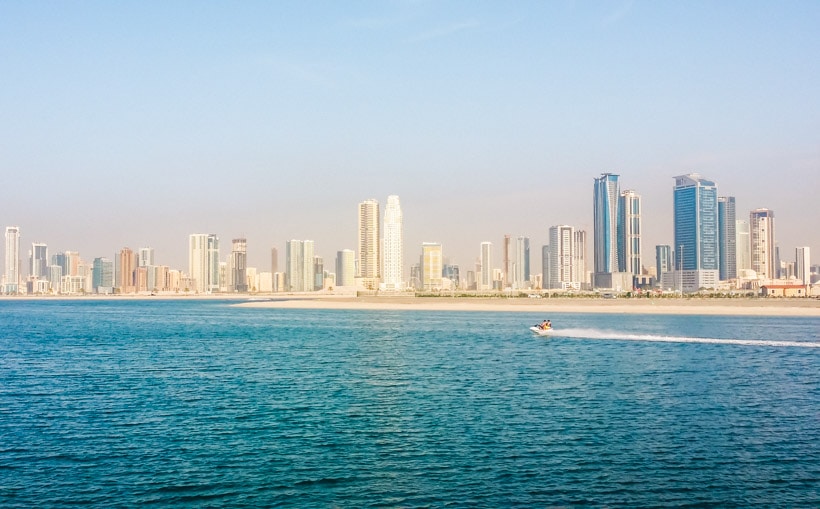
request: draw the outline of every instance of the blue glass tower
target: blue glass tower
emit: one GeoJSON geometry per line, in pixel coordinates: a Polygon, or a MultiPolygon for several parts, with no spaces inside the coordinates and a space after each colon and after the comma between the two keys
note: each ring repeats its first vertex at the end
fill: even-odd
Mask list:
{"type": "Polygon", "coordinates": [[[596,274],[618,272],[618,226],[619,190],[618,175],[606,173],[595,179],[594,188],[594,270],[596,274]]]}
{"type": "Polygon", "coordinates": [[[681,291],[696,291],[701,288],[715,288],[718,280],[719,255],[718,202],[716,183],[702,178],[697,173],[675,177],[676,183],[674,190],[674,233],[675,267],[679,274],[679,282],[681,291]]]}

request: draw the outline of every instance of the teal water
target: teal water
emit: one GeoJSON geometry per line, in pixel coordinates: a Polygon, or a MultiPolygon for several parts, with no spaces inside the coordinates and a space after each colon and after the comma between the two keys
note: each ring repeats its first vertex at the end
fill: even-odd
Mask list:
{"type": "Polygon", "coordinates": [[[0,301],[0,507],[277,507],[820,507],[820,318],[790,318],[565,314],[281,310],[236,308],[223,301],[0,301]],[[526,328],[546,317],[554,322],[557,334],[549,340],[533,336],[526,328]]]}

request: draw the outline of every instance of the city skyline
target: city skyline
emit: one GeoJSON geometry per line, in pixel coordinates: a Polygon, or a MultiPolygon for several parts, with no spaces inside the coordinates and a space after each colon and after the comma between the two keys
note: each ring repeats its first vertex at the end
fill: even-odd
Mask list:
{"type": "Polygon", "coordinates": [[[820,7],[817,3],[753,4],[598,2],[492,4],[404,2],[387,3],[270,5],[250,2],[240,7],[213,4],[5,3],[0,6],[0,73],[16,78],[0,83],[5,122],[0,125],[0,165],[6,178],[0,222],[21,227],[21,246],[44,241],[53,251],[79,251],[85,257],[112,257],[123,247],[154,246],[158,262],[185,269],[187,252],[179,247],[191,232],[216,232],[226,245],[233,238],[248,238],[248,266],[266,267],[268,250],[295,238],[313,238],[327,262],[338,249],[355,249],[356,222],[349,220],[349,205],[374,196],[400,195],[403,201],[405,262],[423,242],[441,242],[445,256],[466,267],[475,262],[477,243],[527,236],[535,247],[547,244],[550,226],[566,224],[591,234],[594,224],[588,202],[590,179],[605,171],[621,175],[621,187],[641,194],[643,265],[651,265],[652,246],[672,244],[671,176],[696,172],[715,179],[722,195],[736,197],[737,217],[745,220],[747,211],[765,207],[777,212],[777,240],[785,253],[804,245],[820,253],[820,214],[810,212],[820,183],[820,104],[817,100],[820,7]]]}

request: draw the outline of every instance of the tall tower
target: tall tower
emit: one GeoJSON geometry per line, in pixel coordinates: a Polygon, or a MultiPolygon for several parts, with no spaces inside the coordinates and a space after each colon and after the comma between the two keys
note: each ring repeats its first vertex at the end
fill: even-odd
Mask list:
{"type": "Polygon", "coordinates": [[[512,284],[511,271],[511,262],[510,258],[511,244],[511,235],[505,235],[503,240],[502,249],[502,261],[503,265],[502,270],[502,288],[508,287],[512,284]]]}
{"type": "Polygon", "coordinates": [[[189,277],[193,279],[194,289],[197,293],[214,293],[219,292],[220,285],[219,254],[219,238],[214,234],[191,234],[189,240],[189,277]]]}
{"type": "Polygon", "coordinates": [[[118,287],[120,293],[132,293],[136,292],[136,287],[135,283],[134,272],[137,267],[137,258],[132,249],[126,247],[121,249],[118,256],[119,276],[116,286],[118,287]]]}
{"type": "Polygon", "coordinates": [[[313,291],[315,280],[314,267],[314,242],[311,240],[291,240],[286,243],[286,283],[285,281],[286,290],[292,292],[298,292],[313,291]]]}
{"type": "Polygon", "coordinates": [[[672,283],[671,282],[665,285],[663,282],[664,278],[664,274],[673,272],[673,251],[670,245],[656,245],[656,277],[657,285],[661,287],[662,289],[671,288],[672,283]]]}
{"type": "Polygon", "coordinates": [[[550,274],[549,289],[564,289],[577,287],[577,280],[574,267],[575,253],[575,242],[574,227],[566,225],[552,226],[549,230],[550,248],[550,274]]]}
{"type": "Polygon", "coordinates": [[[274,274],[278,272],[279,271],[278,264],[278,252],[277,248],[273,247],[275,248],[271,248],[271,273],[274,274]]]}
{"type": "Polygon", "coordinates": [[[736,220],[736,270],[739,276],[742,272],[742,270],[751,270],[751,258],[750,245],[751,247],[749,224],[747,220],[736,220]]]}
{"type": "Polygon", "coordinates": [[[530,240],[528,237],[520,236],[516,238],[515,261],[513,264],[513,272],[514,276],[512,279],[514,288],[519,289],[525,288],[530,278],[530,240]]]}
{"type": "Polygon", "coordinates": [[[34,242],[32,246],[30,264],[30,275],[35,278],[42,280],[43,279],[48,279],[49,273],[48,265],[49,265],[48,249],[46,244],[34,242]]]}
{"type": "Polygon", "coordinates": [[[610,273],[618,271],[618,251],[617,234],[619,195],[618,175],[605,173],[594,181],[594,216],[593,220],[594,234],[593,244],[594,256],[594,273],[610,273]]]}
{"type": "Polygon", "coordinates": [[[19,227],[15,226],[7,226],[5,232],[5,260],[4,269],[5,285],[3,292],[9,294],[17,294],[20,289],[20,257],[19,253],[20,231],[19,227]]]}
{"type": "Polygon", "coordinates": [[[797,247],[795,251],[795,277],[803,282],[801,283],[806,285],[811,284],[810,263],[810,247],[797,247]]]}
{"type": "Polygon", "coordinates": [[[750,224],[751,268],[756,272],[759,279],[769,280],[776,279],[778,268],[776,262],[775,244],[774,213],[771,209],[760,208],[750,211],[750,224]]]}
{"type": "Polygon", "coordinates": [[[635,276],[640,275],[642,270],[641,251],[641,196],[632,190],[626,190],[620,193],[618,235],[618,256],[619,260],[618,267],[619,272],[625,272],[635,276]]]}
{"type": "Polygon", "coordinates": [[[234,292],[243,293],[248,292],[247,273],[247,253],[246,246],[247,242],[245,238],[237,238],[232,240],[231,262],[230,265],[232,286],[229,290],[234,292]]]}
{"type": "Polygon", "coordinates": [[[674,242],[676,271],[679,278],[678,283],[680,291],[689,292],[696,291],[701,288],[716,288],[719,276],[718,214],[717,205],[717,187],[715,182],[702,178],[697,173],[687,175],[677,176],[674,191],[674,242]]]}
{"type": "Polygon", "coordinates": [[[360,203],[358,210],[358,253],[359,259],[357,276],[364,288],[372,290],[378,289],[381,274],[380,267],[380,235],[379,204],[377,200],[371,199],[360,203]]]}
{"type": "Polygon", "coordinates": [[[98,257],[93,260],[92,271],[92,290],[96,293],[109,293],[113,290],[114,284],[114,262],[106,258],[98,257]]]}
{"type": "Polygon", "coordinates": [[[737,243],[736,220],[736,210],[735,197],[718,197],[718,217],[719,239],[719,276],[720,280],[729,280],[737,278],[737,243]]]}
{"type": "Polygon", "coordinates": [[[392,291],[404,289],[403,272],[403,217],[398,195],[390,195],[387,200],[384,215],[384,258],[383,285],[385,290],[392,291]]]}
{"type": "Polygon", "coordinates": [[[424,290],[431,291],[441,289],[442,285],[443,261],[442,245],[438,243],[423,242],[422,246],[421,267],[422,285],[424,290]]]}
{"type": "Polygon", "coordinates": [[[480,257],[481,271],[478,286],[478,290],[493,290],[492,265],[492,242],[482,242],[481,245],[480,257]]]}
{"type": "Polygon", "coordinates": [[[586,230],[576,230],[574,233],[574,260],[573,264],[575,273],[575,280],[585,285],[589,283],[587,276],[586,247],[587,241],[586,230]]]}

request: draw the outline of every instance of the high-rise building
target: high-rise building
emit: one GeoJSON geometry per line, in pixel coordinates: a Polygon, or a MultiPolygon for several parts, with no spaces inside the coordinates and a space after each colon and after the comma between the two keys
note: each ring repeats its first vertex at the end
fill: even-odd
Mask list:
{"type": "Polygon", "coordinates": [[[404,289],[403,270],[403,217],[398,195],[389,195],[384,212],[384,245],[383,256],[384,260],[383,271],[383,286],[385,290],[390,291],[400,290],[404,289]]]}
{"type": "Polygon", "coordinates": [[[81,262],[79,252],[75,251],[65,251],[64,254],[65,258],[66,272],[64,272],[64,275],[77,276],[79,275],[79,269],[81,262]]]}
{"type": "Polygon", "coordinates": [[[285,282],[287,291],[294,292],[298,292],[313,291],[315,281],[314,268],[314,242],[311,240],[291,240],[286,243],[286,265],[285,282]]]}
{"type": "Polygon", "coordinates": [[[551,268],[550,253],[551,249],[549,245],[542,245],[542,289],[550,289],[551,268]]]}
{"type": "Polygon", "coordinates": [[[324,287],[324,277],[325,275],[323,258],[319,256],[313,256],[313,284],[312,289],[316,291],[322,290],[324,287]]]}
{"type": "Polygon", "coordinates": [[[717,187],[714,182],[703,178],[699,174],[694,173],[675,177],[676,183],[674,190],[674,238],[675,260],[679,291],[692,292],[704,288],[716,288],[719,278],[718,210],[717,209],[717,187]]]}
{"type": "Polygon", "coordinates": [[[48,279],[49,275],[49,271],[48,267],[49,263],[48,249],[46,244],[34,242],[32,246],[30,257],[29,275],[37,279],[48,279]]]}
{"type": "Polygon", "coordinates": [[[144,247],[139,249],[138,254],[139,252],[138,265],[140,267],[146,267],[155,265],[154,260],[154,249],[150,247],[144,247]]]}
{"type": "Polygon", "coordinates": [[[749,223],[744,220],[736,220],[736,272],[739,277],[744,271],[751,270],[751,254],[750,247],[751,245],[749,223]]]}
{"type": "Polygon", "coordinates": [[[797,247],[795,251],[795,274],[796,278],[806,285],[811,284],[810,269],[810,247],[797,247]]]}
{"type": "Polygon", "coordinates": [[[605,173],[594,181],[594,216],[593,220],[594,234],[593,244],[594,256],[594,273],[599,274],[618,272],[618,222],[619,216],[618,211],[620,194],[619,190],[618,175],[605,173]]]}
{"type": "Polygon", "coordinates": [[[634,276],[640,275],[642,270],[641,249],[641,196],[632,190],[626,190],[620,193],[620,201],[618,209],[619,218],[618,225],[618,271],[628,273],[634,276]]]}
{"type": "Polygon", "coordinates": [[[588,288],[590,282],[588,279],[586,257],[586,249],[587,239],[585,230],[575,230],[574,235],[574,260],[573,264],[575,271],[577,281],[580,282],[583,288],[588,288]]]}
{"type": "Polygon", "coordinates": [[[247,242],[245,238],[237,238],[232,240],[232,247],[230,263],[230,269],[231,273],[230,280],[232,283],[228,290],[232,292],[244,293],[248,292],[247,269],[247,242]]]}
{"type": "Polygon", "coordinates": [[[579,289],[580,285],[578,281],[574,265],[575,257],[575,242],[574,227],[566,225],[551,226],[549,230],[550,250],[549,258],[550,260],[550,274],[549,289],[579,289]]]}
{"type": "Polygon", "coordinates": [[[771,209],[761,208],[750,211],[750,225],[751,267],[756,273],[759,279],[766,280],[772,280],[777,278],[777,273],[780,263],[776,263],[774,217],[774,213],[771,209]]]}
{"type": "Polygon", "coordinates": [[[517,289],[522,289],[527,287],[530,279],[530,239],[520,235],[516,240],[515,261],[513,264],[513,287],[517,289]]]}
{"type": "Polygon", "coordinates": [[[345,249],[337,252],[336,263],[336,286],[349,287],[353,287],[355,284],[355,254],[353,250],[345,249]]]}
{"type": "Polygon", "coordinates": [[[135,293],[137,289],[137,279],[135,279],[135,271],[138,261],[136,255],[131,248],[126,247],[121,249],[118,255],[119,278],[116,285],[120,293],[135,293]]]}
{"type": "Polygon", "coordinates": [[[364,288],[372,290],[378,289],[381,277],[380,263],[381,259],[380,246],[380,233],[379,204],[377,200],[373,199],[359,203],[358,211],[358,270],[357,277],[364,288]]]}
{"type": "Polygon", "coordinates": [[[502,289],[511,286],[512,282],[510,251],[511,251],[511,235],[505,235],[503,240],[502,249],[502,289]]]}
{"type": "Polygon", "coordinates": [[[718,197],[718,218],[719,240],[719,279],[725,281],[737,278],[737,257],[736,206],[734,197],[718,197]]]}
{"type": "Polygon", "coordinates": [[[219,240],[216,234],[191,234],[189,240],[189,276],[192,280],[194,285],[192,289],[198,293],[215,293],[220,291],[220,279],[219,240]]]}
{"type": "Polygon", "coordinates": [[[20,290],[20,256],[19,252],[20,246],[20,229],[16,226],[7,226],[5,232],[5,254],[4,275],[5,285],[2,291],[7,294],[17,294],[20,290]]]}
{"type": "MultiPolygon", "coordinates": [[[[271,248],[271,272],[272,274],[276,274],[279,270],[278,263],[278,252],[277,248],[271,248]]],[[[273,280],[273,275],[272,278],[273,280]]]]}
{"type": "Polygon", "coordinates": [[[482,242],[480,252],[480,266],[481,264],[480,276],[478,284],[478,290],[486,291],[493,289],[492,264],[492,242],[482,242]]]}
{"type": "Polygon", "coordinates": [[[98,257],[93,260],[92,265],[92,290],[96,293],[110,293],[113,291],[114,283],[114,262],[107,258],[98,257]]]}
{"type": "MultiPolygon", "coordinates": [[[[673,287],[675,282],[669,280],[665,285],[664,280],[664,274],[673,274],[674,270],[673,259],[673,251],[670,245],[656,245],[656,283],[663,289],[669,289],[673,287]]],[[[670,278],[667,275],[667,280],[670,278]]]]}
{"type": "Polygon", "coordinates": [[[443,262],[442,244],[438,243],[423,242],[422,246],[421,265],[422,286],[425,291],[441,290],[442,286],[443,262]]]}

